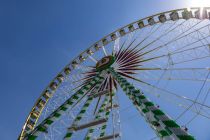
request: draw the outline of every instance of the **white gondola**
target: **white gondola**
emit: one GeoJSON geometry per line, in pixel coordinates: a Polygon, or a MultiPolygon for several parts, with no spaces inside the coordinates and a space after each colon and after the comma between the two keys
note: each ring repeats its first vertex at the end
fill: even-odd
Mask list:
{"type": "Polygon", "coordinates": [[[65,78],[64,77],[62,74],[59,74],[57,77],[57,81],[58,79],[59,83],[63,82],[65,78]]]}
{"type": "Polygon", "coordinates": [[[44,99],[47,100],[52,96],[52,95],[49,90],[46,90],[43,95],[44,99]]]}
{"type": "Polygon", "coordinates": [[[152,17],[148,19],[149,26],[150,25],[154,25],[155,24],[154,17],[153,19],[152,17]]]}
{"type": "Polygon", "coordinates": [[[182,13],[182,18],[187,20],[193,17],[192,12],[193,11],[184,10],[182,13]]]}
{"type": "Polygon", "coordinates": [[[139,28],[143,28],[144,26],[144,22],[143,21],[139,21],[138,24],[139,28]]]}
{"type": "Polygon", "coordinates": [[[121,36],[124,36],[126,34],[124,29],[121,29],[119,32],[121,36]]]}
{"type": "Polygon", "coordinates": [[[27,124],[27,128],[28,126],[30,129],[34,129],[33,128],[35,124],[35,122],[34,121],[29,119],[27,124]]]}
{"type": "Polygon", "coordinates": [[[81,54],[79,57],[80,62],[86,61],[85,60],[85,56],[84,58],[81,54]]]}
{"type": "Polygon", "coordinates": [[[100,48],[99,44],[95,44],[94,47],[97,52],[101,47],[100,48]]]}
{"type": "Polygon", "coordinates": [[[67,75],[69,75],[71,73],[71,69],[68,67],[64,69],[64,73],[67,75]]]}
{"type": "Polygon", "coordinates": [[[101,40],[103,41],[102,42],[104,46],[108,44],[108,40],[105,38],[101,40]]]}
{"type": "Polygon", "coordinates": [[[41,99],[39,99],[39,101],[37,103],[37,107],[40,109],[42,109],[44,106],[46,102],[47,101],[45,101],[41,99]]]}
{"type": "Polygon", "coordinates": [[[50,87],[51,90],[54,91],[56,90],[58,86],[56,82],[52,82],[49,87],[50,87]]]}
{"type": "Polygon", "coordinates": [[[117,38],[116,34],[114,32],[111,36],[112,41],[116,40],[117,38]]]}
{"type": "Polygon", "coordinates": [[[178,12],[174,11],[175,12],[170,13],[170,16],[171,20],[175,21],[179,19],[179,17],[178,12]]]}
{"type": "Polygon", "coordinates": [[[31,113],[31,118],[34,119],[38,118],[39,116],[39,112],[35,110],[32,112],[31,113]]]}
{"type": "Polygon", "coordinates": [[[87,54],[92,55],[93,53],[93,51],[89,49],[87,50],[87,54]]]}
{"type": "Polygon", "coordinates": [[[135,30],[134,26],[132,24],[128,26],[129,31],[131,32],[135,30]]]}
{"type": "Polygon", "coordinates": [[[72,67],[75,68],[78,66],[78,63],[75,59],[72,63],[72,67]]]}
{"type": "Polygon", "coordinates": [[[167,20],[165,15],[163,14],[162,14],[158,17],[160,22],[163,23],[167,21],[165,20],[167,20]]]}

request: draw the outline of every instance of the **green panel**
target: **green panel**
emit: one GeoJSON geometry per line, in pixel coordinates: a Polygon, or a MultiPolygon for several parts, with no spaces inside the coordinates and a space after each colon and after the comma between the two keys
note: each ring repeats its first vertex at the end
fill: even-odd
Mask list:
{"type": "Polygon", "coordinates": [[[104,125],[100,128],[105,129],[106,127],[106,125],[104,125]]]}
{"type": "Polygon", "coordinates": [[[89,131],[91,134],[94,130],[95,129],[90,129],[89,131]]]}
{"type": "Polygon", "coordinates": [[[81,110],[80,113],[85,113],[87,111],[85,110],[81,110]]]}
{"type": "Polygon", "coordinates": [[[62,115],[58,113],[55,113],[54,116],[58,118],[59,117],[62,115]]]}
{"type": "Polygon", "coordinates": [[[130,85],[127,81],[125,84],[126,86],[130,86],[130,85]]]}
{"type": "Polygon", "coordinates": [[[121,87],[125,85],[123,84],[125,83],[121,82],[119,83],[121,87]]]}
{"type": "Polygon", "coordinates": [[[141,110],[143,111],[141,112],[146,113],[150,111],[145,108],[141,110]]]}
{"type": "Polygon", "coordinates": [[[129,95],[132,95],[132,92],[128,92],[129,95]]]}
{"type": "Polygon", "coordinates": [[[48,124],[49,125],[53,123],[53,121],[48,119],[46,120],[46,124],[48,124]]]}
{"type": "Polygon", "coordinates": [[[106,112],[105,115],[109,115],[110,113],[111,112],[106,112]]]}
{"type": "Polygon", "coordinates": [[[125,91],[127,90],[127,87],[125,87],[121,88],[125,91]]]}
{"type": "Polygon", "coordinates": [[[154,114],[154,118],[158,121],[161,120],[155,115],[154,114]]]}
{"type": "Polygon", "coordinates": [[[143,99],[147,98],[143,95],[137,96],[141,99],[143,99]]]}
{"type": "Polygon", "coordinates": [[[74,99],[76,100],[80,98],[76,95],[74,95],[73,98],[74,99]]]}
{"type": "Polygon", "coordinates": [[[66,138],[73,136],[72,135],[72,133],[67,133],[65,137],[66,138]]]}
{"type": "Polygon", "coordinates": [[[73,103],[73,102],[68,100],[67,103],[67,104],[72,105],[73,103]]]}
{"type": "Polygon", "coordinates": [[[133,91],[134,94],[139,94],[141,92],[138,90],[133,91]]]}
{"type": "Polygon", "coordinates": [[[85,94],[84,93],[81,89],[78,93],[81,95],[81,94],[85,94]]]}
{"type": "Polygon", "coordinates": [[[162,111],[158,109],[158,110],[151,111],[156,115],[165,115],[162,111]]]}
{"type": "Polygon", "coordinates": [[[105,132],[102,132],[100,135],[101,137],[105,135],[105,132]]]}
{"type": "Polygon", "coordinates": [[[40,126],[36,129],[38,129],[38,131],[45,132],[47,132],[46,128],[42,126],[40,126]]]}
{"type": "Polygon", "coordinates": [[[177,137],[181,140],[195,140],[195,138],[189,135],[184,135],[183,136],[179,136],[177,137]]]}
{"type": "Polygon", "coordinates": [[[151,102],[147,102],[143,104],[145,104],[145,106],[153,106],[155,105],[151,102]]]}
{"type": "Polygon", "coordinates": [[[132,86],[127,87],[130,89],[136,89],[132,86]]]}
{"type": "Polygon", "coordinates": [[[82,119],[81,115],[80,117],[79,115],[76,119],[76,121],[78,121],[82,119]]]}
{"type": "Polygon", "coordinates": [[[67,110],[67,108],[63,106],[59,109],[65,111],[67,110]]]}
{"type": "Polygon", "coordinates": [[[165,127],[165,130],[171,135],[172,134],[171,129],[170,131],[168,127],[165,127]]]}
{"type": "Polygon", "coordinates": [[[90,89],[86,86],[83,88],[86,90],[90,89]]]}
{"type": "Polygon", "coordinates": [[[180,126],[176,124],[175,121],[171,120],[166,120],[168,121],[163,121],[164,124],[168,127],[178,127],[180,126]]]}
{"type": "Polygon", "coordinates": [[[91,140],[91,138],[90,137],[86,137],[85,140],[91,140]]]}
{"type": "Polygon", "coordinates": [[[28,140],[35,140],[37,137],[38,136],[30,135],[28,136],[28,140]]]}
{"type": "Polygon", "coordinates": [[[111,92],[111,96],[114,96],[116,94],[112,93],[111,92]]]}
{"type": "Polygon", "coordinates": [[[128,83],[126,79],[122,78],[118,78],[121,82],[121,83],[125,84],[128,83]]]}
{"type": "Polygon", "coordinates": [[[161,137],[169,136],[171,134],[168,134],[168,132],[164,130],[162,130],[158,132],[161,137]]]}
{"type": "Polygon", "coordinates": [[[83,105],[85,106],[83,107],[88,107],[89,105],[89,103],[87,103],[83,105]]]}

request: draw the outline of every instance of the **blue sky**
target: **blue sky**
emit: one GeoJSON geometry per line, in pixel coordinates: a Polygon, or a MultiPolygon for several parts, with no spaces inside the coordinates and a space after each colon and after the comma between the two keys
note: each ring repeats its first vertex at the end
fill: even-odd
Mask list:
{"type": "Polygon", "coordinates": [[[1,93],[0,104],[1,108],[0,123],[0,139],[5,140],[9,140],[16,139],[20,132],[23,124],[29,112],[35,101],[45,87],[49,82],[71,59],[93,43],[107,34],[124,25],[141,18],[163,11],[185,7],[188,7],[187,1],[179,0],[114,0],[68,0],[33,0],[35,1],[23,0],[16,1],[8,0],[0,0],[0,74],[1,79],[0,83],[1,93]]]}

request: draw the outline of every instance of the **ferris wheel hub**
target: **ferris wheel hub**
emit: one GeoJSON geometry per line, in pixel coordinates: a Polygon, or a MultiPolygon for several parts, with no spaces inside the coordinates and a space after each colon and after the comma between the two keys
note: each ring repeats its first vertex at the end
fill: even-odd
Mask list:
{"type": "Polygon", "coordinates": [[[102,58],[102,59],[98,61],[96,65],[96,69],[97,71],[101,71],[109,68],[115,61],[115,57],[111,55],[107,56],[106,56],[102,58]]]}

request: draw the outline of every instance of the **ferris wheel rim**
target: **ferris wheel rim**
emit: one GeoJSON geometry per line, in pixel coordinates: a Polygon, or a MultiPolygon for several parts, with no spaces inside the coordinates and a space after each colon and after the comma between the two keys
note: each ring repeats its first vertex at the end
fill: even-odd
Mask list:
{"type": "MultiPolygon", "coordinates": [[[[137,30],[144,28],[148,26],[152,26],[158,23],[160,23],[160,21],[154,21],[154,17],[158,17],[162,15],[170,14],[174,12],[176,13],[181,12],[188,11],[188,8],[180,8],[182,9],[177,9],[164,12],[152,15],[133,22],[116,30],[105,36],[98,41],[96,42],[87,49],[81,53],[76,57],[68,64],[63,68],[61,72],[58,73],[56,77],[51,80],[50,83],[44,90],[36,101],[29,114],[25,122],[19,137],[20,140],[23,136],[24,131],[25,133],[26,125],[28,124],[28,120],[29,120],[33,112],[33,111],[39,102],[39,101],[46,93],[46,91],[51,91],[52,96],[47,99],[45,104],[43,105],[42,109],[38,115],[37,119],[36,117],[36,122],[37,122],[42,112],[46,105],[48,100],[52,97],[54,92],[56,91],[59,86],[63,81],[62,80],[68,75],[66,70],[70,70],[69,73],[79,64],[85,61],[87,57],[92,55],[92,54],[96,52],[104,46],[105,46],[114,41],[118,38],[137,30]],[[139,22],[143,23],[143,27],[135,27],[133,26],[139,23],[139,22]],[[149,20],[153,21],[153,22],[150,23],[149,20]],[[146,25],[145,23],[146,21],[146,25]],[[86,53],[86,57],[85,55],[86,53]]],[[[193,14],[191,18],[196,18],[201,20],[205,20],[203,19],[208,18],[210,19],[210,13],[208,17],[208,14],[207,17],[203,18],[204,17],[197,17],[194,15],[193,14]]],[[[199,7],[193,7],[195,8],[191,8],[191,10],[198,11],[202,8],[199,7]]],[[[179,18],[178,20],[183,19],[182,15],[178,14],[179,18]]],[[[205,7],[202,9],[206,10],[210,10],[210,7],[205,7]]],[[[173,20],[171,19],[166,19],[166,21],[173,20]]],[[[35,128],[33,127],[31,130],[32,130],[35,128]]]]}

